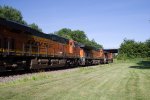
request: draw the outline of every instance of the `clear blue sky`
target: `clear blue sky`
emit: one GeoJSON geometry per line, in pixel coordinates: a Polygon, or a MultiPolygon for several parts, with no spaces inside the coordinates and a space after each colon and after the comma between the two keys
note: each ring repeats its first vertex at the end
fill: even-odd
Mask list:
{"type": "Polygon", "coordinates": [[[150,37],[150,0],[0,0],[0,5],[8,5],[13,7],[21,11],[24,18],[23,19],[29,23],[33,23],[34,22],[39,25],[40,28],[42,28],[43,32],[48,33],[52,33],[55,31],[57,31],[62,28],[69,28],[73,30],[77,30],[77,29],[85,31],[85,32],[89,38],[90,39],[94,38],[96,42],[100,43],[101,44],[106,48],[118,48],[124,38],[131,39],[133,39],[137,41],[144,41],[150,37]]]}

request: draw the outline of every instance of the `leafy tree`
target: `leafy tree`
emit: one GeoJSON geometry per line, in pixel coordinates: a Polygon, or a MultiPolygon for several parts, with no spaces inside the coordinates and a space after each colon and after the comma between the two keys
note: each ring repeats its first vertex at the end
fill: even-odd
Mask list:
{"type": "Polygon", "coordinates": [[[20,11],[14,8],[7,6],[0,6],[0,17],[5,19],[15,21],[19,23],[27,25],[27,24],[23,19],[23,17],[20,11]]]}
{"type": "Polygon", "coordinates": [[[146,43],[147,51],[147,56],[150,57],[150,39],[146,40],[145,45],[146,43]]]}
{"type": "Polygon", "coordinates": [[[150,39],[147,39],[149,40],[145,40],[147,41],[145,42],[148,47],[150,48],[150,39]]]}
{"type": "Polygon", "coordinates": [[[56,32],[55,33],[55,34],[63,37],[68,39],[72,39],[78,42],[86,45],[89,46],[99,49],[99,48],[103,48],[101,47],[103,46],[95,42],[95,40],[89,40],[87,36],[84,31],[78,30],[71,31],[73,30],[66,28],[64,28],[56,32]]]}
{"type": "Polygon", "coordinates": [[[120,47],[119,51],[119,55],[120,55],[126,58],[133,58],[135,45],[135,41],[134,40],[130,40],[124,39],[124,40],[120,47]]]}
{"type": "Polygon", "coordinates": [[[56,32],[55,33],[55,34],[68,39],[72,39],[71,36],[72,32],[71,29],[65,28],[64,28],[56,32]]]}
{"type": "Polygon", "coordinates": [[[150,57],[150,48],[147,46],[150,46],[149,44],[150,42],[148,39],[146,42],[137,42],[133,40],[129,40],[125,39],[121,45],[119,50],[119,54],[118,58],[128,59],[129,58],[139,58],[143,57],[141,58],[150,57]]]}
{"type": "Polygon", "coordinates": [[[76,30],[72,32],[72,39],[81,43],[85,43],[84,42],[87,38],[86,33],[85,35],[84,31],[76,30]]]}
{"type": "Polygon", "coordinates": [[[28,26],[38,31],[42,32],[42,29],[38,27],[38,25],[34,23],[30,24],[28,26]]]}
{"type": "Polygon", "coordinates": [[[103,46],[99,44],[93,39],[92,38],[91,42],[95,49],[96,48],[103,48],[103,46]]]}

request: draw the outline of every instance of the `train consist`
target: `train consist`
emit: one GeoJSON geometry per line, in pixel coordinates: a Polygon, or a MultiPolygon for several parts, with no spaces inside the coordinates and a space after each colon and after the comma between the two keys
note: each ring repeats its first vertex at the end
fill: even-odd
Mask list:
{"type": "Polygon", "coordinates": [[[86,46],[77,42],[73,40],[66,39],[62,37],[52,34],[45,34],[36,30],[32,29],[31,28],[24,25],[19,24],[10,20],[0,19],[0,71],[7,70],[26,69],[24,70],[37,69],[48,68],[55,67],[59,67],[80,66],[94,65],[98,64],[112,62],[113,58],[112,53],[106,52],[102,49],[98,50],[88,46],[86,46]]]}

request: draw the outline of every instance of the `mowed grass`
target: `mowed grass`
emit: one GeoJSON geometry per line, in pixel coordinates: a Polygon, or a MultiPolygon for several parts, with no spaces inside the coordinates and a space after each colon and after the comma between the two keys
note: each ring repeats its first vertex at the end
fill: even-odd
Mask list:
{"type": "Polygon", "coordinates": [[[138,61],[130,62],[120,62],[116,61],[115,63],[111,64],[102,65],[69,69],[69,71],[44,72],[37,73],[30,76],[26,76],[21,79],[10,82],[4,83],[0,83],[0,100],[9,100],[7,99],[16,100],[150,100],[150,63],[149,61],[145,61],[137,62],[138,61]]]}

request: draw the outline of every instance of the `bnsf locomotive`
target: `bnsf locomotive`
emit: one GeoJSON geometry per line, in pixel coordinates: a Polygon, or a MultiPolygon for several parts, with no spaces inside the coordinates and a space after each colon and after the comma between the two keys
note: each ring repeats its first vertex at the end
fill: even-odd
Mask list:
{"type": "Polygon", "coordinates": [[[88,65],[93,65],[103,63],[107,63],[109,60],[112,61],[112,54],[110,53],[105,52],[101,49],[97,50],[91,47],[78,43],[75,41],[67,39],[64,38],[53,34],[45,34],[24,25],[22,25],[12,21],[3,19],[1,17],[0,22],[0,71],[7,70],[26,69],[24,70],[34,69],[38,69],[54,67],[59,67],[63,66],[67,67],[71,66],[88,65]]]}

